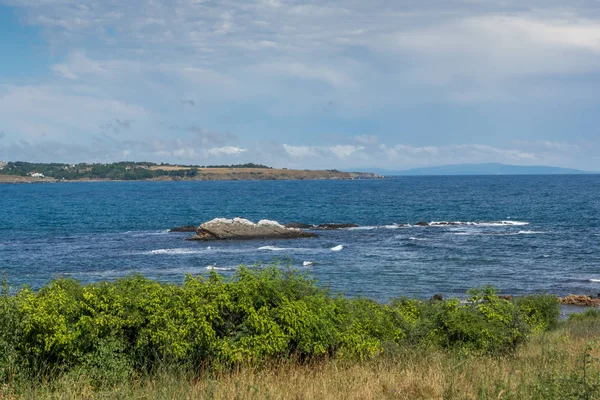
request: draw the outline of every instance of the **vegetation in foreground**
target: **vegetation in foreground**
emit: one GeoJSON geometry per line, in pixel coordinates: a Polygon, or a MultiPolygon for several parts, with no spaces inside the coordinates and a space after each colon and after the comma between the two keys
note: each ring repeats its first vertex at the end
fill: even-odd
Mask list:
{"type": "Polygon", "coordinates": [[[205,277],[187,277],[183,285],[159,283],[137,275],[113,282],[83,285],[73,280],[56,280],[37,292],[26,288],[12,295],[4,284],[0,307],[0,397],[113,398],[568,398],[599,398],[596,342],[600,319],[595,311],[558,325],[559,306],[555,296],[533,296],[510,300],[500,299],[491,287],[472,290],[466,303],[453,299],[441,301],[397,299],[387,304],[332,295],[305,276],[293,271],[270,267],[253,269],[243,268],[230,280],[213,273],[205,277]]]}

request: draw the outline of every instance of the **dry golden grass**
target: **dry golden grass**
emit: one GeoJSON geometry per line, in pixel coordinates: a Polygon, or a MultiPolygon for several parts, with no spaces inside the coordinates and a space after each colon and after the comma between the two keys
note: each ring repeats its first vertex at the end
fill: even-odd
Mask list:
{"type": "Polygon", "coordinates": [[[149,169],[152,170],[175,171],[176,170],[189,170],[192,168],[188,167],[171,165],[157,165],[153,166],[150,166],[149,169]]]}
{"type": "MultiPolygon", "coordinates": [[[[199,173],[194,177],[184,179],[199,180],[296,180],[329,179],[350,179],[358,174],[339,171],[325,170],[303,170],[259,168],[198,168],[199,173]]],[[[189,167],[177,166],[151,166],[150,170],[163,170],[167,171],[182,170],[189,170],[189,167]]],[[[162,176],[153,179],[158,180],[167,180],[178,179],[167,176],[162,176]]]]}
{"type": "MultiPolygon", "coordinates": [[[[487,356],[441,351],[408,349],[375,361],[357,362],[325,361],[308,365],[285,362],[264,368],[245,368],[235,372],[206,375],[196,378],[171,372],[159,373],[152,377],[135,379],[109,389],[95,390],[85,376],[68,376],[51,385],[31,388],[22,393],[22,398],[87,399],[270,399],[296,399],[301,400],[340,399],[350,400],[391,399],[551,399],[573,398],[592,399],[600,398],[600,388],[593,389],[591,382],[600,376],[595,362],[586,370],[590,392],[578,380],[583,374],[582,356],[587,352],[594,357],[600,356],[598,351],[600,319],[567,324],[548,334],[537,336],[511,356],[487,356]]],[[[5,398],[18,398],[5,387],[5,398]]]]}

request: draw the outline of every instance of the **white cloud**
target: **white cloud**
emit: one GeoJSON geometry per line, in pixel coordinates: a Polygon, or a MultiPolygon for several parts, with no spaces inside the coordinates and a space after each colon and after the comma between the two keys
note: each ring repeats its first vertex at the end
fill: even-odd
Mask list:
{"type": "Polygon", "coordinates": [[[232,155],[239,155],[247,151],[247,149],[244,149],[239,147],[229,146],[225,146],[223,147],[212,148],[208,150],[207,149],[208,154],[215,156],[232,155]]]}
{"type": "Polygon", "coordinates": [[[329,150],[336,156],[340,159],[344,159],[352,156],[356,153],[364,150],[364,146],[346,145],[337,145],[335,146],[329,147],[329,150]]]}
{"type": "Polygon", "coordinates": [[[468,121],[471,115],[491,115],[490,125],[504,113],[494,114],[494,106],[517,101],[523,110],[549,104],[560,113],[559,105],[579,102],[589,108],[600,101],[598,71],[600,67],[600,6],[588,0],[568,3],[552,0],[429,1],[333,0],[319,2],[300,0],[259,0],[216,2],[189,0],[126,1],[28,0],[0,0],[2,4],[15,7],[21,21],[41,30],[52,55],[48,74],[0,87],[0,128],[8,134],[3,143],[18,136],[34,142],[50,141],[91,145],[104,127],[118,119],[135,121],[131,128],[118,135],[139,142],[130,148],[103,143],[109,157],[131,156],[197,158],[256,157],[256,162],[292,162],[335,167],[342,165],[417,165],[458,161],[555,162],[575,162],[587,149],[561,146],[572,137],[565,127],[561,135],[541,135],[551,117],[540,112],[529,126],[516,120],[503,147],[501,133],[484,132],[479,137],[468,121]],[[403,117],[421,114],[430,105],[435,120],[440,109],[451,125],[437,133],[419,131],[417,122],[404,124],[403,117]],[[217,139],[184,129],[172,130],[169,125],[189,127],[199,124],[220,132],[235,132],[239,140],[217,139]],[[306,128],[305,142],[298,142],[296,126],[286,131],[285,123],[306,128]],[[315,135],[326,130],[338,136],[319,142],[315,135]],[[269,151],[252,142],[276,142],[269,151]],[[537,144],[527,145],[512,142],[519,136],[537,144]],[[471,143],[470,137],[477,138],[477,144],[438,145],[442,143],[471,143]],[[530,126],[539,127],[537,137],[529,132],[530,126]],[[193,101],[194,107],[184,107],[182,99],[193,101]]]}
{"type": "Polygon", "coordinates": [[[376,145],[379,141],[378,137],[374,135],[359,135],[354,137],[354,141],[355,141],[360,144],[367,145],[376,145]]]}
{"type": "Polygon", "coordinates": [[[317,155],[317,151],[316,150],[308,146],[295,146],[284,144],[283,145],[284,150],[287,154],[293,157],[304,158],[309,156],[313,156],[317,155]]]}
{"type": "Polygon", "coordinates": [[[352,78],[348,76],[345,72],[325,66],[295,62],[278,62],[274,63],[266,63],[257,65],[254,70],[261,74],[267,74],[271,76],[275,75],[284,78],[288,78],[306,80],[317,80],[335,87],[345,87],[354,85],[352,78]]]}
{"type": "Polygon", "coordinates": [[[13,131],[20,133],[22,138],[36,138],[42,135],[48,135],[55,139],[64,139],[69,138],[80,142],[82,138],[76,136],[84,134],[97,134],[100,126],[117,119],[124,120],[136,120],[142,118],[146,118],[148,114],[144,107],[109,98],[101,98],[83,93],[65,91],[64,87],[54,86],[0,86],[0,120],[13,131]]]}

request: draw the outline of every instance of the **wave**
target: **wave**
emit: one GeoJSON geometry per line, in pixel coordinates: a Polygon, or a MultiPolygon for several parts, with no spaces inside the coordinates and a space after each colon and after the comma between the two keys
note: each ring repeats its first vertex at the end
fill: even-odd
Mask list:
{"type": "Polygon", "coordinates": [[[210,265],[204,268],[207,270],[213,270],[228,271],[235,270],[235,268],[233,267],[219,267],[212,265],[210,265]]]}
{"type": "Polygon", "coordinates": [[[344,248],[344,246],[343,245],[340,245],[333,247],[329,250],[336,252],[342,251],[344,248]]]}
{"type": "Polygon", "coordinates": [[[409,240],[418,241],[425,241],[429,239],[421,238],[413,237],[409,237],[409,240]]]}
{"type": "Polygon", "coordinates": [[[320,253],[326,251],[326,249],[320,248],[290,248],[280,247],[269,245],[257,248],[257,250],[262,251],[284,252],[297,253],[320,253]]]}
{"type": "Polygon", "coordinates": [[[455,221],[451,222],[445,221],[433,221],[428,224],[428,226],[478,226],[487,227],[510,226],[522,226],[529,225],[529,222],[515,221],[501,221],[479,222],[471,222],[455,221]]]}
{"type": "Polygon", "coordinates": [[[183,248],[174,248],[170,249],[158,249],[139,253],[145,255],[181,255],[200,254],[207,251],[206,250],[202,250],[183,248]]]}
{"type": "Polygon", "coordinates": [[[303,266],[313,266],[314,264],[314,262],[310,261],[304,261],[303,264],[303,266]]]}
{"type": "Polygon", "coordinates": [[[522,230],[517,232],[456,232],[452,233],[453,235],[466,236],[508,236],[523,235],[540,234],[544,234],[547,232],[537,231],[531,231],[527,230],[527,231],[522,230]]]}
{"type": "Polygon", "coordinates": [[[383,229],[394,229],[407,228],[412,226],[408,224],[398,224],[394,223],[394,224],[383,225],[363,226],[345,228],[345,230],[364,230],[383,229]]]}
{"type": "Polygon", "coordinates": [[[474,221],[433,221],[428,223],[424,222],[418,223],[413,225],[409,224],[402,224],[396,223],[384,225],[371,225],[346,228],[343,230],[362,230],[385,229],[395,229],[421,227],[437,227],[460,226],[470,226],[493,227],[525,226],[531,224],[528,222],[507,220],[505,221],[482,221],[478,222],[474,221]]]}
{"type": "Polygon", "coordinates": [[[150,236],[161,235],[165,235],[169,233],[169,230],[161,230],[159,231],[131,231],[123,232],[122,234],[126,235],[130,235],[133,237],[141,237],[150,236]]]}
{"type": "Polygon", "coordinates": [[[273,246],[261,246],[263,247],[259,247],[258,250],[278,251],[286,251],[293,250],[295,249],[289,248],[284,248],[273,246]]]}

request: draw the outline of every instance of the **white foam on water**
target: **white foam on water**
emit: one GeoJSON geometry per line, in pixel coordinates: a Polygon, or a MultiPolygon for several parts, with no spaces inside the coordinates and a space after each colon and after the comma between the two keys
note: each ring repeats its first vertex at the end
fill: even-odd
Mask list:
{"type": "Polygon", "coordinates": [[[363,230],[384,229],[398,229],[403,228],[410,227],[410,225],[402,225],[394,223],[394,224],[383,225],[371,226],[361,226],[355,227],[345,228],[342,230],[363,230]]]}
{"type": "Polygon", "coordinates": [[[486,227],[509,226],[522,226],[529,225],[529,222],[515,221],[502,221],[480,222],[471,222],[455,221],[451,222],[445,221],[433,221],[429,223],[429,226],[439,226],[443,227],[450,226],[481,226],[486,227]]]}
{"type": "Polygon", "coordinates": [[[323,250],[325,249],[313,248],[287,248],[268,245],[257,248],[257,250],[262,251],[267,251],[282,252],[284,251],[296,253],[317,253],[325,251],[323,250]]]}
{"type": "Polygon", "coordinates": [[[212,265],[210,265],[205,268],[207,270],[217,270],[226,271],[235,270],[235,268],[233,267],[219,267],[212,265]]]}
{"type": "Polygon", "coordinates": [[[343,250],[344,248],[344,246],[343,245],[339,245],[334,247],[333,247],[329,250],[333,251],[338,252],[343,250]]]}
{"type": "Polygon", "coordinates": [[[599,283],[600,283],[600,279],[589,279],[590,282],[599,283]]]}
{"type": "Polygon", "coordinates": [[[180,255],[201,254],[206,250],[200,250],[185,248],[173,248],[171,249],[158,249],[140,253],[144,255],[180,255]]]}
{"type": "Polygon", "coordinates": [[[123,234],[130,235],[133,237],[141,237],[159,235],[165,235],[169,233],[169,230],[161,230],[159,231],[128,231],[123,233],[123,234]]]}
{"type": "Polygon", "coordinates": [[[293,250],[295,249],[289,248],[284,248],[273,246],[261,246],[263,247],[259,247],[258,250],[278,251],[286,251],[293,250]]]}
{"type": "Polygon", "coordinates": [[[397,224],[393,224],[389,225],[385,225],[380,228],[387,229],[398,229],[402,227],[403,226],[401,226],[397,224]]]}
{"type": "Polygon", "coordinates": [[[313,266],[314,264],[314,262],[310,261],[304,261],[303,264],[303,266],[313,266]]]}
{"type": "Polygon", "coordinates": [[[494,233],[492,232],[456,232],[452,233],[453,235],[466,236],[506,236],[527,235],[540,234],[544,234],[547,232],[535,231],[519,231],[517,232],[494,233]]]}
{"type": "Polygon", "coordinates": [[[346,229],[348,230],[371,230],[376,229],[379,227],[377,226],[361,226],[357,227],[352,227],[346,229]]]}
{"type": "Polygon", "coordinates": [[[413,237],[409,237],[409,240],[420,241],[425,241],[429,239],[421,238],[413,237]]]}

